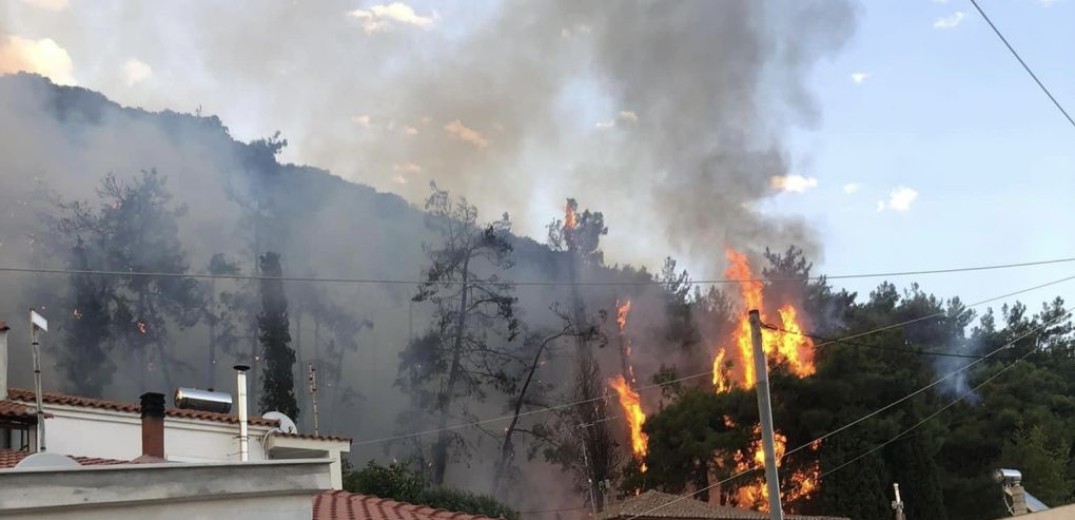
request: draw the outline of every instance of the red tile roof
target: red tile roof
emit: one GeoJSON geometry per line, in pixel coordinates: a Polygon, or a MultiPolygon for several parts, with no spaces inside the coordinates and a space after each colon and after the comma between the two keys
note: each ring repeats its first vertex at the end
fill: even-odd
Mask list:
{"type": "Polygon", "coordinates": [[[316,495],[313,499],[313,520],[491,520],[486,517],[454,512],[423,506],[389,500],[337,490],[316,495]]]}
{"type": "MultiPolygon", "coordinates": [[[[44,403],[49,404],[91,408],[110,410],[135,414],[140,414],[140,404],[134,403],[97,399],[50,392],[45,392],[43,399],[44,403]]],[[[173,408],[167,408],[165,412],[166,416],[171,417],[220,422],[225,423],[238,424],[238,417],[234,415],[196,410],[173,408]]],[[[24,389],[9,388],[9,401],[0,401],[0,417],[4,417],[2,404],[15,401],[30,403],[35,402],[35,395],[33,391],[24,389]]],[[[288,434],[277,431],[277,435],[312,440],[318,440],[338,442],[351,442],[351,438],[338,436],[303,434],[288,434]]],[[[275,419],[266,419],[262,417],[249,417],[249,424],[258,426],[277,427],[280,422],[275,419]]],[[[33,418],[33,408],[27,405],[26,407],[33,418]]],[[[11,403],[20,407],[21,403],[11,403]]]]}
{"type": "Polygon", "coordinates": [[[329,435],[318,435],[298,433],[288,433],[280,431],[274,431],[273,435],[282,437],[291,438],[310,440],[330,441],[351,443],[352,439],[349,437],[329,435]]]}
{"type": "MultiPolygon", "coordinates": [[[[22,459],[32,454],[31,452],[18,450],[6,449],[0,449],[0,469],[14,468],[22,459]]],[[[130,461],[111,459],[88,457],[77,457],[71,457],[82,465],[86,466],[91,465],[107,465],[126,464],[130,461]]]]}
{"type": "MultiPolygon", "coordinates": [[[[0,400],[0,420],[4,420],[29,423],[36,423],[36,413],[34,407],[23,403],[10,400],[0,400]]],[[[46,414],[47,418],[51,414],[46,414]]]]}
{"type": "MultiPolygon", "coordinates": [[[[141,409],[139,404],[82,397],[50,392],[44,392],[43,401],[48,404],[92,408],[139,414],[141,409]]],[[[187,409],[169,408],[165,410],[166,416],[173,417],[238,424],[238,417],[235,415],[187,409]]],[[[12,388],[9,392],[9,399],[18,401],[33,402],[35,398],[34,392],[29,390],[12,388]]],[[[248,422],[252,425],[275,427],[279,424],[277,420],[258,417],[251,417],[248,422]]]]}

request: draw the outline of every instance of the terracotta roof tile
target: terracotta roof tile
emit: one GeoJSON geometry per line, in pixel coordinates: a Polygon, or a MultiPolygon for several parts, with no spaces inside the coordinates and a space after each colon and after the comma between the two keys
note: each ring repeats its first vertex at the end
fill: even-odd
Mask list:
{"type": "Polygon", "coordinates": [[[337,442],[344,442],[351,443],[353,440],[349,437],[330,435],[320,435],[297,433],[287,433],[280,431],[275,431],[272,435],[283,437],[310,440],[332,441],[337,442]]]}
{"type": "MultiPolygon", "coordinates": [[[[7,449],[0,449],[0,469],[14,468],[22,459],[32,454],[31,452],[27,451],[7,449]]],[[[82,457],[76,456],[71,458],[85,466],[92,465],[107,465],[126,464],[130,461],[90,457],[82,457]]]]}
{"type": "Polygon", "coordinates": [[[487,517],[449,511],[384,499],[366,495],[356,494],[336,490],[313,496],[313,520],[492,520],[487,517]]]}
{"type": "MultiPolygon", "coordinates": [[[[36,422],[36,413],[34,407],[23,403],[10,400],[0,400],[0,419],[5,419],[11,421],[34,423],[36,422]]],[[[46,414],[47,418],[51,414],[46,414]]]]}
{"type": "MultiPolygon", "coordinates": [[[[44,392],[43,401],[48,404],[61,405],[101,409],[138,414],[140,410],[139,404],[124,402],[90,398],[50,392],[44,392]]],[[[234,415],[186,409],[169,408],[165,410],[166,416],[180,418],[238,424],[238,417],[234,415]]],[[[17,401],[33,402],[35,398],[34,393],[30,390],[11,388],[9,392],[9,399],[17,401]]],[[[258,417],[251,417],[248,422],[252,425],[275,427],[279,424],[277,420],[258,417]]]]}
{"type": "MultiPolygon", "coordinates": [[[[637,496],[629,498],[611,507],[601,516],[605,520],[609,520],[639,517],[643,519],[704,520],[764,520],[770,518],[768,514],[746,509],[711,504],[697,500],[651,490],[637,496]]],[[[847,520],[834,517],[789,515],[785,514],[786,520],[847,520]]]]}

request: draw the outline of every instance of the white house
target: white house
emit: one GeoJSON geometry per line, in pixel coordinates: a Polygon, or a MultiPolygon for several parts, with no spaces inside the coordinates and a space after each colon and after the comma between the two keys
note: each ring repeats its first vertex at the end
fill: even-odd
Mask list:
{"type": "MultiPolygon", "coordinates": [[[[140,404],[97,399],[47,392],[42,396],[45,414],[45,447],[48,452],[77,457],[130,461],[143,455],[143,422],[140,404]]],[[[163,425],[163,458],[170,462],[202,463],[221,462],[240,462],[240,422],[238,416],[225,413],[171,407],[164,410],[163,425]]],[[[278,419],[259,417],[248,418],[248,461],[292,459],[326,459],[330,461],[331,485],[333,489],[342,489],[342,460],[350,451],[350,438],[334,436],[282,432],[278,419]]],[[[6,461],[17,461],[23,455],[37,451],[35,394],[31,390],[7,388],[7,326],[0,320],[0,469],[6,461]]]]}

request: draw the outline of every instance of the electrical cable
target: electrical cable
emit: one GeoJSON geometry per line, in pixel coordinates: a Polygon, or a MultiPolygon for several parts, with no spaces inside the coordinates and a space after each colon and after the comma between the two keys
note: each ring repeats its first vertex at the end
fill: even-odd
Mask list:
{"type": "Polygon", "coordinates": [[[918,355],[924,355],[970,359],[978,359],[982,356],[945,352],[916,350],[894,347],[889,347],[881,345],[873,345],[847,341],[840,339],[826,338],[819,336],[798,331],[792,331],[770,324],[763,324],[762,327],[771,330],[784,333],[797,335],[815,340],[823,342],[824,345],[843,344],[856,347],[918,355]]]}
{"type": "MultiPolygon", "coordinates": [[[[270,277],[255,275],[230,274],[180,273],[136,271],[57,269],[10,267],[0,267],[0,273],[75,275],[141,277],[170,278],[182,278],[212,280],[222,279],[248,281],[275,280],[293,282],[400,285],[421,285],[427,282],[419,280],[334,277],[308,277],[292,276],[270,277]]],[[[1075,257],[1017,263],[925,270],[884,272],[836,275],[822,275],[792,278],[716,279],[690,281],[691,286],[731,284],[754,282],[792,282],[896,277],[982,271],[1050,265],[1075,262],[1075,257]]],[[[625,281],[520,281],[502,280],[502,282],[516,286],[640,286],[663,285],[661,280],[625,281]]],[[[436,283],[442,286],[459,285],[463,282],[449,280],[436,283]]]]}
{"type": "MultiPolygon", "coordinates": [[[[514,415],[505,415],[473,422],[456,424],[443,428],[431,429],[413,433],[382,437],[361,441],[353,441],[352,446],[359,446],[389,442],[439,433],[443,431],[450,431],[513,419],[514,415]]],[[[995,297],[989,298],[966,305],[968,309],[1017,295],[1047,287],[1071,280],[1075,280],[1074,275],[1024,289],[1008,293],[995,297]]],[[[947,315],[941,312],[896,323],[842,338],[839,341],[862,337],[886,330],[907,325],[927,319],[947,315]]],[[[519,413],[519,417],[536,415],[606,399],[602,396],[594,398],[565,403],[535,410],[531,410],[519,413]]],[[[712,370],[694,374],[655,384],[647,385],[636,388],[636,392],[658,388],[703,377],[712,377],[712,370]]],[[[823,343],[815,346],[817,348],[827,344],[823,343]]],[[[974,357],[980,361],[986,357],[974,357]]]]}
{"type": "Polygon", "coordinates": [[[971,3],[1001,41],[1049,99],[1073,127],[1075,127],[1075,120],[1059,102],[1023,59],[980,6],[976,0],[970,0],[971,3]]]}
{"type": "MultiPolygon", "coordinates": [[[[1041,324],[1024,333],[1007,343],[989,352],[981,358],[953,371],[897,400],[873,411],[851,422],[784,453],[782,460],[817,443],[829,438],[900,404],[958,374],[978,364],[999,352],[1012,347],[1019,341],[1046,328],[1063,316],[1059,316],[1053,320],[1041,324]]],[[[685,495],[635,515],[628,517],[622,520],[634,520],[641,517],[646,517],[663,508],[736,479],[752,472],[764,469],[764,465],[759,465],[739,472],[725,479],[695,491],[689,495],[685,495]]],[[[925,423],[925,421],[937,415],[941,412],[936,412],[914,426],[900,433],[897,437],[901,436],[925,423]]],[[[1065,314],[1075,310],[1074,306],[1066,309],[1065,314]]],[[[829,475],[837,469],[828,470],[829,475]]],[[[892,443],[894,439],[885,442],[892,443]]],[[[874,451],[881,448],[875,447],[874,451]]]]}

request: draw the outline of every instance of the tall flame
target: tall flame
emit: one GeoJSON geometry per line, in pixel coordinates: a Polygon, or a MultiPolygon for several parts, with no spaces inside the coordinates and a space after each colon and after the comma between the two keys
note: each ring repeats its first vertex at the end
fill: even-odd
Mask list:
{"type": "Polygon", "coordinates": [[[564,228],[568,230],[572,230],[576,229],[577,225],[577,217],[575,205],[570,201],[566,204],[565,209],[564,228]]]}
{"type": "MultiPolygon", "coordinates": [[[[762,348],[765,354],[787,362],[789,369],[799,377],[805,377],[817,371],[813,361],[813,341],[800,333],[804,330],[798,321],[798,312],[794,306],[787,304],[778,309],[780,330],[766,332],[763,336],[762,348]]],[[[726,255],[730,264],[725,273],[726,278],[739,280],[739,294],[745,310],[760,310],[763,323],[768,321],[765,313],[763,291],[764,285],[751,268],[745,255],[737,251],[728,249],[726,255]]],[[[751,326],[748,316],[744,312],[737,325],[733,335],[733,340],[738,356],[735,373],[737,383],[746,388],[751,388],[756,384],[757,376],[754,365],[751,326]]],[[[717,351],[713,369],[714,387],[724,377],[719,373],[718,359],[723,363],[725,349],[721,348],[717,351]]]]}
{"type": "MultiPolygon", "coordinates": [[[[617,392],[620,404],[626,418],[629,429],[632,451],[638,460],[644,459],[648,451],[648,437],[642,430],[646,417],[641,407],[640,395],[631,388],[623,375],[617,375],[609,380],[609,385],[617,392]]],[[[641,469],[644,473],[647,469],[643,463],[641,469]]]]}
{"type": "MultiPolygon", "coordinates": [[[[763,323],[768,323],[764,302],[764,283],[756,276],[744,254],[728,248],[725,252],[730,265],[725,272],[726,278],[738,280],[739,295],[744,307],[743,314],[733,332],[733,354],[738,355],[732,371],[726,373],[725,364],[729,351],[721,346],[716,351],[713,364],[713,385],[716,393],[728,392],[735,384],[747,389],[755,387],[757,379],[754,363],[750,321],[746,311],[755,309],[760,312],[763,323]]],[[[814,374],[816,370],[813,358],[813,341],[802,334],[803,328],[799,321],[799,312],[793,305],[787,304],[778,308],[779,322],[778,330],[766,330],[762,336],[762,349],[765,355],[785,362],[792,373],[801,378],[814,374]]],[[[783,493],[785,500],[796,500],[813,494],[819,487],[819,467],[816,462],[792,473],[789,479],[795,486],[783,493]]],[[[764,511],[768,509],[768,488],[761,482],[740,487],[737,498],[741,505],[754,506],[764,511]]],[[[760,433],[760,425],[756,425],[749,450],[753,455],[752,459],[736,454],[737,473],[764,464],[765,456],[760,433]]],[[[774,449],[778,468],[786,449],[787,436],[774,431],[774,449]]],[[[818,449],[816,443],[811,449],[818,449]]]]}
{"type": "Polygon", "coordinates": [[[620,332],[623,333],[627,322],[628,315],[631,309],[631,300],[627,300],[623,303],[617,306],[617,322],[620,332]]]}

